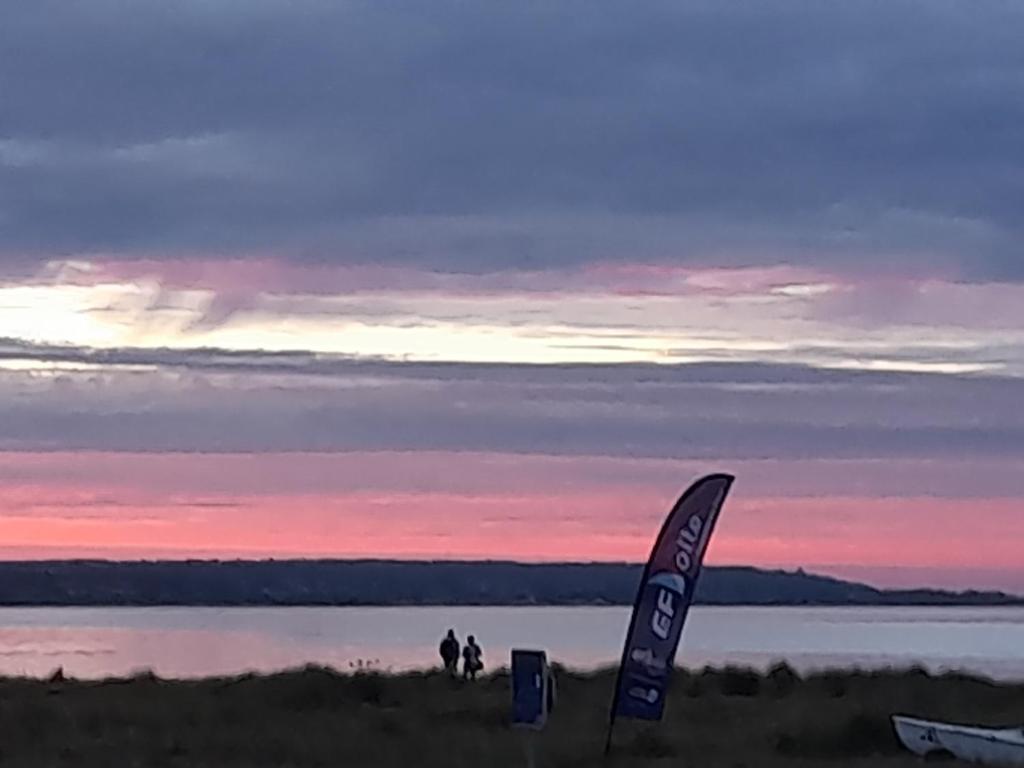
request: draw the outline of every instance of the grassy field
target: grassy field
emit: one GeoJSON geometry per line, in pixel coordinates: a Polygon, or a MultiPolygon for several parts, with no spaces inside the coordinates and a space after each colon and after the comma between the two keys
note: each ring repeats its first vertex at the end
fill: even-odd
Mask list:
{"type": "MultiPolygon", "coordinates": [[[[311,668],[274,675],[171,683],[148,676],[100,682],[0,680],[0,766],[324,766],[491,768],[525,765],[523,734],[509,727],[510,693],[508,678],[499,672],[470,685],[433,673],[392,676],[369,673],[343,675],[327,669],[311,668]]],[[[961,676],[931,677],[920,671],[863,674],[839,672],[800,678],[785,667],[764,675],[735,669],[676,673],[664,722],[654,725],[621,722],[610,766],[912,766],[920,762],[900,752],[887,719],[893,711],[988,724],[1024,723],[1024,686],[1006,686],[961,676]]],[[[558,706],[537,744],[538,768],[602,765],[601,751],[613,674],[577,675],[561,671],[558,706]]]]}

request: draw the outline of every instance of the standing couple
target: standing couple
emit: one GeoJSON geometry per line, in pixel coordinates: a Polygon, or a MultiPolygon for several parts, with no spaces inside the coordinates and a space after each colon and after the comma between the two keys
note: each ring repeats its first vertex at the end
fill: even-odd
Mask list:
{"type": "Polygon", "coordinates": [[[439,650],[445,669],[452,677],[456,677],[460,650],[463,661],[463,679],[476,679],[477,673],[483,669],[483,653],[481,647],[477,644],[474,635],[468,635],[466,647],[462,648],[452,629],[450,629],[440,645],[439,650]]]}

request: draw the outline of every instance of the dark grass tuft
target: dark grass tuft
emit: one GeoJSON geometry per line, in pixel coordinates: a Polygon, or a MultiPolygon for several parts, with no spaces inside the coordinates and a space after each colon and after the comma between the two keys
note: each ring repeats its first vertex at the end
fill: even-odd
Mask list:
{"type": "Polygon", "coordinates": [[[674,757],[678,754],[675,745],[657,730],[653,728],[648,728],[635,735],[628,746],[628,753],[641,757],[658,759],[674,757]]]}
{"type": "Polygon", "coordinates": [[[765,678],[765,690],[772,695],[778,697],[790,696],[802,682],[798,673],[785,663],[779,663],[770,668],[765,678]]]}
{"type": "Polygon", "coordinates": [[[821,758],[866,757],[870,756],[900,754],[900,747],[888,716],[879,712],[868,712],[861,711],[825,722],[806,722],[794,731],[778,733],[775,743],[777,752],[790,756],[821,758]]]}
{"type": "Polygon", "coordinates": [[[762,680],[762,676],[753,670],[731,667],[727,667],[717,674],[717,682],[720,692],[726,696],[756,696],[760,693],[762,680]]]}

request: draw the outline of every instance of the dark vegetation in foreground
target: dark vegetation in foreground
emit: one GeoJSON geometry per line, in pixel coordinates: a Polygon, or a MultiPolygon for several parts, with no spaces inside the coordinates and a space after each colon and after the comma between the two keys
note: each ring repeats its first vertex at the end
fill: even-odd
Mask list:
{"type": "MultiPolygon", "coordinates": [[[[510,562],[427,562],[372,560],[159,561],[76,561],[0,562],[0,604],[5,605],[435,605],[632,605],[641,573],[640,565],[616,563],[525,564],[510,562]]],[[[705,569],[697,587],[697,603],[719,605],[1024,605],[1024,598],[997,592],[949,592],[937,590],[881,590],[870,586],[802,572],[769,571],[748,567],[710,567],[705,569]]]]}
{"type": "MultiPolygon", "coordinates": [[[[469,685],[434,672],[391,676],[366,671],[346,676],[320,667],[273,675],[171,682],[147,675],[105,682],[0,680],[0,766],[51,766],[231,766],[489,768],[525,765],[523,733],[510,728],[510,690],[507,676],[499,672],[469,685]]],[[[1001,685],[960,675],[932,677],[919,670],[877,673],[831,672],[800,678],[784,665],[765,675],[739,669],[676,673],[664,722],[655,725],[621,722],[611,766],[873,766],[913,766],[919,761],[899,748],[888,719],[893,711],[1000,726],[1024,722],[1024,686],[1001,685]]],[[[559,704],[538,742],[538,768],[599,766],[613,674],[581,675],[558,671],[559,704]]]]}

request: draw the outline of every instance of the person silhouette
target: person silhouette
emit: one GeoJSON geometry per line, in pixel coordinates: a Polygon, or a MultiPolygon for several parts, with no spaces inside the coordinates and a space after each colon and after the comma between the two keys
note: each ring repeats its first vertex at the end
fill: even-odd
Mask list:
{"type": "Polygon", "coordinates": [[[474,635],[469,635],[467,639],[467,645],[462,649],[463,663],[463,678],[475,680],[477,673],[483,669],[483,652],[481,647],[476,642],[474,635]]]}
{"type": "Polygon", "coordinates": [[[441,642],[439,647],[439,651],[445,671],[453,677],[457,674],[457,669],[460,652],[460,644],[456,637],[453,629],[449,629],[446,636],[441,642]]]}

